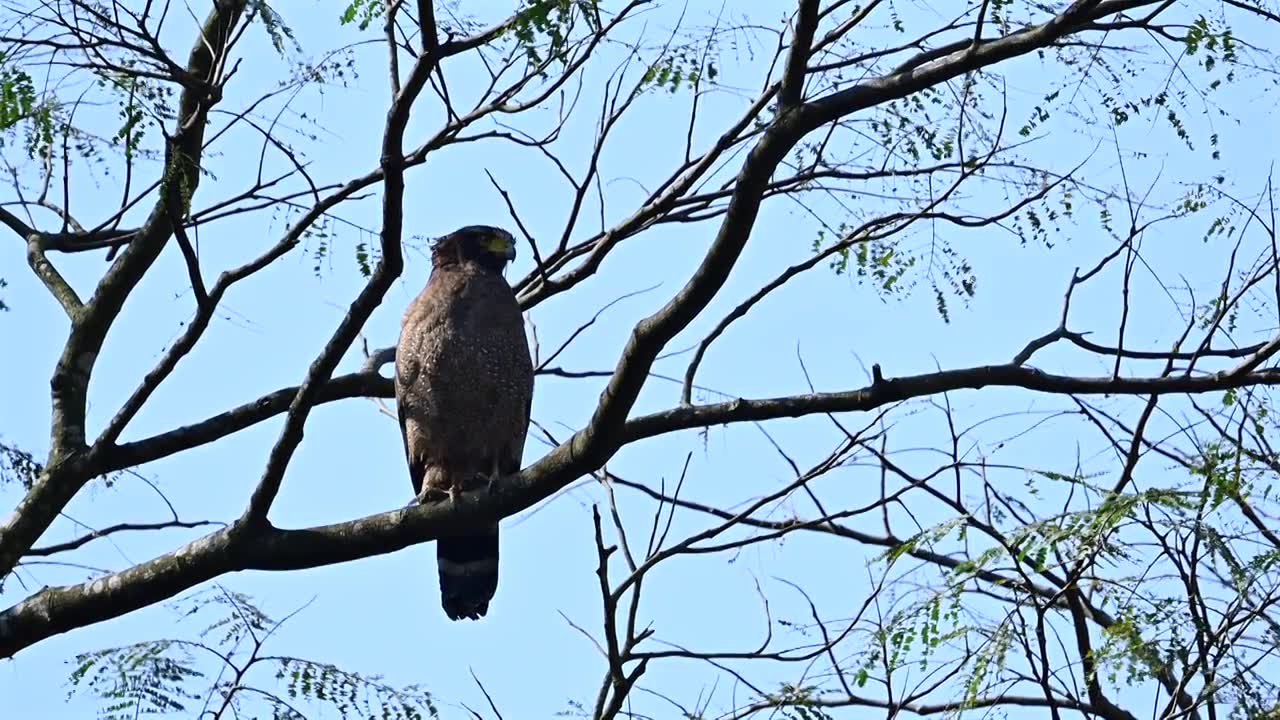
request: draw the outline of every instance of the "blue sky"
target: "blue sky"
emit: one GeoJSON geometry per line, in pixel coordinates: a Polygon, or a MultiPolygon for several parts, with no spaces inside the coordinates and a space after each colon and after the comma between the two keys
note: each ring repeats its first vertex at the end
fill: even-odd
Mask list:
{"type": "MultiPolygon", "coordinates": [[[[347,564],[291,573],[241,573],[220,579],[227,587],[249,593],[277,617],[311,603],[279,633],[273,652],[329,661],[399,683],[423,683],[444,704],[485,705],[468,674],[474,670],[507,717],[548,716],[573,700],[592,703],[604,667],[594,647],[564,619],[593,631],[600,626],[590,506],[604,497],[597,487],[581,484],[503,524],[500,590],[481,623],[449,623],[440,609],[431,545],[347,564]]],[[[1093,221],[1097,209],[1082,201],[1081,220],[1049,248],[996,229],[921,228],[904,242],[917,252],[939,237],[973,264],[979,291],[968,308],[953,300],[949,325],[939,317],[924,274],[911,296],[886,301],[848,276],[816,269],[760,305],[711,347],[698,382],[734,397],[776,396],[806,391],[798,352],[818,390],[860,387],[872,362],[890,376],[1006,361],[1031,338],[1055,327],[1072,267],[1091,265],[1113,246],[1093,221]]],[[[207,335],[125,433],[129,440],[188,423],[299,381],[364,281],[355,268],[353,246],[377,238],[345,226],[319,278],[312,271],[314,245],[299,249],[230,294],[207,335]]],[[[736,553],[680,558],[654,573],[643,602],[661,640],[702,648],[745,649],[757,644],[766,626],[755,586],[765,587],[775,616],[803,620],[808,607],[779,578],[805,586],[826,613],[852,612],[865,596],[867,552],[850,544],[795,535],[736,553]]],[[[270,517],[280,527],[299,527],[348,519],[404,505],[410,495],[397,425],[370,401],[352,400],[315,408],[270,517]]],[[[610,309],[556,364],[575,370],[610,370],[635,321],[656,310],[689,277],[714,233],[715,223],[655,227],[609,256],[598,277],[537,307],[531,314],[544,354],[617,295],[659,285],[610,309]]],[[[512,226],[485,169],[509,190],[525,223],[546,246],[560,235],[571,194],[544,157],[491,141],[446,149],[407,175],[405,234],[430,237],[471,222],[512,226]]],[[[1218,101],[1250,115],[1187,117],[1198,136],[1219,132],[1223,162],[1181,147],[1163,121],[1143,118],[1120,130],[1124,167],[1131,188],[1151,186],[1164,202],[1223,167],[1241,195],[1257,195],[1276,152],[1261,119],[1275,109],[1275,94],[1247,81],[1218,101]]],[[[671,486],[691,453],[686,496],[729,507],[779,486],[792,472],[755,427],[743,425],[660,437],[621,450],[607,468],[627,479],[671,486]]],[[[47,378],[67,328],[59,309],[26,270],[20,241],[0,242],[10,312],[0,317],[0,332],[23,349],[0,354],[0,435],[37,453],[47,446],[47,378]]],[[[177,247],[169,248],[129,301],[99,360],[91,395],[90,432],[101,427],[190,318],[193,303],[177,247]]],[[[372,44],[355,51],[359,76],[346,87],[304,94],[282,122],[318,136],[305,147],[313,177],[339,181],[375,167],[387,95],[383,49],[372,44]]],[[[82,695],[62,704],[69,657],[104,646],[189,633],[195,622],[174,630],[175,612],[156,607],[48,640],[0,666],[0,695],[19,716],[87,717],[96,703],[82,695]]],[[[281,425],[278,418],[223,440],[143,467],[185,519],[230,519],[241,511],[281,425]]],[[[657,93],[640,101],[602,157],[606,222],[623,219],[681,156],[689,95],[657,93]]],[[[808,257],[818,226],[805,210],[785,201],[767,203],[738,267],[715,302],[668,349],[689,348],[730,309],[784,267],[808,257]]],[[[1097,187],[1119,183],[1117,153],[1085,86],[1072,116],[1059,110],[1021,155],[1062,173],[1084,160],[1097,187]]],[[[994,460],[1069,469],[1079,456],[1086,468],[1112,467],[1100,438],[1066,422],[1014,439],[1032,421],[1022,415],[993,422],[977,434],[987,444],[1009,437],[994,460]]],[[[1209,220],[1192,219],[1144,240],[1153,270],[1175,286],[1181,273],[1203,299],[1214,290],[1225,267],[1224,246],[1199,240],[1209,220]]],[[[703,97],[694,144],[705,147],[739,113],[762,80],[769,47],[723,49],[723,89],[703,97]]],[[[198,238],[207,279],[256,255],[281,236],[287,219],[255,213],[219,223],[198,238]]],[[[89,525],[165,519],[165,506],[140,480],[126,476],[110,489],[95,484],[74,500],[67,515],[89,525]]],[[[601,388],[598,380],[538,379],[533,417],[562,439],[587,420],[601,388]]],[[[1151,276],[1138,274],[1128,342],[1161,348],[1183,324],[1151,276]]],[[[74,560],[95,567],[122,569],[200,535],[197,531],[122,536],[90,545],[74,560]]],[[[235,193],[252,174],[258,143],[242,132],[215,149],[197,206],[235,193]]],[[[372,348],[394,343],[401,311],[426,280],[427,259],[410,249],[405,271],[364,331],[372,348]]],[[[588,73],[579,110],[558,147],[573,173],[585,168],[601,80],[621,55],[609,47],[602,66],[588,73]]],[[[281,8],[309,57],[355,38],[355,30],[337,28],[338,3],[281,8]]],[[[239,108],[279,78],[286,67],[255,29],[224,108],[239,108]]],[[[1067,401],[1014,390],[954,394],[958,416],[972,423],[992,415],[1066,407],[1067,401]]],[[[1059,82],[1053,64],[1031,58],[1006,67],[1012,129],[1059,82]]],[[[768,431],[804,467],[828,453],[839,438],[825,419],[772,422],[768,431]]],[[[1073,303],[1072,328],[1115,337],[1117,274],[1109,271],[1073,303]]],[[[923,469],[938,459],[907,450],[945,445],[945,424],[935,411],[900,415],[890,443],[923,469]]],[[[706,664],[655,662],[643,684],[690,703],[717,676],[706,664]]],[[[824,500],[851,506],[874,500],[879,473],[864,459],[819,481],[824,500]]],[[[75,178],[73,207],[96,219],[117,200],[118,178],[75,178]]],[[[1056,349],[1036,358],[1045,371],[1101,376],[1110,369],[1096,360],[1056,349]]],[[[105,267],[100,252],[54,259],[83,294],[105,267]]],[[[635,534],[646,534],[653,504],[620,487],[623,518],[635,534]]],[[[679,386],[653,379],[634,414],[677,405],[679,386]]],[[[1007,205],[998,183],[976,186],[960,206],[977,213],[1007,205]]],[[[358,225],[376,229],[381,197],[376,189],[341,213],[358,225]]],[[[480,77],[475,65],[462,60],[445,68],[452,93],[462,98],[480,77]]],[[[424,97],[408,135],[413,146],[440,122],[439,108],[424,97]]],[[[76,581],[80,570],[37,566],[21,576],[35,586],[76,581]]],[[[552,126],[558,106],[551,103],[519,121],[529,133],[552,126]]],[[[708,23],[720,5],[690,1],[686,15],[693,26],[708,23]]],[[[670,7],[644,17],[652,38],[675,19],[670,7]]],[[[191,25],[174,23],[168,45],[184,54],[191,25]]],[[[707,526],[705,518],[678,512],[673,534],[707,526]]],[[[688,354],[660,362],[656,372],[682,376],[688,354]]],[[[924,525],[946,519],[937,506],[912,507],[924,525]]],[[[1154,64],[1133,85],[1143,89],[1166,82],[1154,64]]],[[[868,193],[849,200],[870,213],[888,205],[868,193]]],[[[77,527],[64,519],[43,542],[72,538],[77,527]]],[[[512,279],[533,269],[532,254],[522,247],[512,279]]],[[[770,668],[764,678],[794,681],[798,668],[770,668]]],[[[10,580],[0,601],[12,605],[24,592],[10,580]]],[[[594,200],[575,238],[596,228],[594,200]]],[[[546,450],[531,432],[526,465],[546,450]]],[[[750,20],[772,26],[779,13],[762,10],[750,20]]],[[[931,11],[913,7],[905,17],[924,24],[931,11]]],[[[114,107],[86,111],[112,123],[114,107]]],[[[818,199],[823,216],[839,219],[831,203],[818,199]]],[[[813,509],[796,497],[793,512],[809,516],[813,509]]],[[[359,366],[358,346],[339,372],[359,366]]],[[[723,681],[714,705],[730,702],[723,681]]]]}

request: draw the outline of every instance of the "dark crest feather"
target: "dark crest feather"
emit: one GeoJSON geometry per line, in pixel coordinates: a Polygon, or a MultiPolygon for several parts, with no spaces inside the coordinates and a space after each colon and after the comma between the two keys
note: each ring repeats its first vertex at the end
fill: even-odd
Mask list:
{"type": "Polygon", "coordinates": [[[507,236],[514,247],[514,238],[509,232],[496,226],[480,225],[467,225],[436,239],[432,245],[432,267],[442,267],[472,261],[487,269],[500,272],[507,259],[497,257],[487,250],[484,242],[493,235],[507,236]]]}

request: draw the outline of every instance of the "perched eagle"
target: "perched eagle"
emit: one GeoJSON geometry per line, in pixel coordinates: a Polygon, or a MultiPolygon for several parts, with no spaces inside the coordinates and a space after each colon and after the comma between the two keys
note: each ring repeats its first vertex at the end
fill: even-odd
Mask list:
{"type": "MultiPolygon", "coordinates": [[[[466,226],[436,241],[432,249],[432,270],[428,282],[404,313],[396,356],[395,389],[410,478],[419,502],[446,497],[487,485],[500,476],[519,471],[530,415],[534,375],[520,308],[501,271],[516,255],[514,238],[506,230],[485,226],[466,226]]],[[[498,575],[498,524],[493,523],[436,541],[442,606],[450,619],[483,617],[496,590],[498,575]]]]}

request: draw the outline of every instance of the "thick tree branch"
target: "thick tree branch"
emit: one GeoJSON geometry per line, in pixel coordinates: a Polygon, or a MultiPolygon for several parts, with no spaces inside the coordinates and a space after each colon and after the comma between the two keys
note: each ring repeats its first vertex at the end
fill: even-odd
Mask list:
{"type": "MultiPolygon", "coordinates": [[[[227,572],[247,569],[290,570],[333,564],[391,552],[431,540],[470,523],[513,515],[547,498],[576,479],[602,467],[604,460],[575,451],[583,442],[584,429],[521,473],[496,484],[493,490],[460,495],[455,508],[446,503],[417,506],[335,524],[299,530],[280,530],[264,524],[245,529],[233,540],[229,530],[218,531],[170,553],[108,577],[73,586],[45,589],[0,614],[0,657],[6,657],[46,637],[143,608],[227,572]]],[[[891,403],[963,389],[1003,386],[1060,394],[1159,394],[1216,392],[1231,387],[1280,383],[1280,370],[1262,370],[1239,378],[1223,373],[1198,377],[1115,378],[1062,376],[1010,365],[978,367],[888,379],[857,390],[678,407],[625,421],[614,436],[619,446],[670,432],[721,424],[840,412],[870,411],[891,403]]],[[[389,398],[392,381],[366,373],[337,377],[317,401],[359,396],[369,389],[389,398]]],[[[298,390],[290,388],[273,394],[271,403],[257,402],[222,421],[246,427],[249,414],[262,419],[283,412],[298,390]]],[[[176,437],[163,445],[153,438],[130,449],[137,460],[143,452],[176,447],[176,437]]],[[[224,428],[200,428],[204,436],[224,428]]]]}
{"type": "Polygon", "coordinates": [[[1090,22],[1106,16],[1144,6],[1156,4],[1158,0],[1079,0],[1061,14],[1046,22],[976,46],[967,41],[959,48],[941,57],[933,58],[918,66],[906,62],[903,69],[886,76],[882,76],[804,104],[799,109],[798,127],[805,133],[860,110],[942,83],[966,73],[1046,47],[1066,36],[1084,29],[1090,22]]]}
{"type": "Polygon", "coordinates": [[[779,94],[779,104],[782,109],[789,109],[799,105],[802,99],[807,66],[811,51],[811,47],[819,18],[819,0],[801,0],[797,12],[791,47],[783,74],[779,94]]]}
{"type": "Polygon", "coordinates": [[[80,320],[84,307],[80,297],[48,259],[39,234],[33,233],[28,236],[27,249],[28,263],[34,273],[44,284],[46,288],[60,304],[73,325],[80,320]]]}
{"type": "Polygon", "coordinates": [[[245,0],[226,0],[214,4],[191,50],[186,73],[188,83],[183,90],[173,134],[166,143],[165,176],[160,195],[143,227],[102,278],[89,302],[74,314],[70,334],[51,378],[52,422],[50,458],[45,471],[0,529],[0,577],[8,573],[78,490],[94,475],[91,462],[82,457],[85,447],[85,419],[89,381],[102,344],[130,293],[160,254],[173,230],[169,209],[175,201],[184,206],[199,185],[201,155],[208,112],[220,94],[217,83],[233,33],[245,8],[245,0]]]}
{"type": "MultiPolygon", "coordinates": [[[[989,386],[1012,387],[1052,394],[1114,394],[1133,395],[1219,392],[1231,388],[1280,384],[1280,369],[1265,369],[1234,378],[1225,372],[1198,376],[1156,377],[1086,377],[1054,374],[1012,364],[971,367],[889,379],[856,390],[762,399],[740,399],[724,403],[678,407],[628,420],[624,434],[627,440],[705,425],[800,416],[817,413],[867,411],[891,402],[919,398],[961,389],[978,389],[989,386]]],[[[112,448],[102,457],[104,473],[143,464],[221,439],[286,411],[297,387],[281,389],[196,423],[112,448]]],[[[354,398],[393,398],[393,382],[370,369],[333,378],[317,393],[316,404],[354,398]]]]}
{"type": "MultiPolygon", "coordinates": [[[[103,472],[110,472],[136,466],[215,441],[287,411],[299,388],[295,386],[274,391],[255,400],[201,421],[140,440],[121,444],[105,451],[101,458],[103,472]]],[[[324,384],[314,400],[317,405],[343,399],[368,397],[389,398],[394,396],[393,381],[374,372],[360,372],[332,378],[324,384]]]]}

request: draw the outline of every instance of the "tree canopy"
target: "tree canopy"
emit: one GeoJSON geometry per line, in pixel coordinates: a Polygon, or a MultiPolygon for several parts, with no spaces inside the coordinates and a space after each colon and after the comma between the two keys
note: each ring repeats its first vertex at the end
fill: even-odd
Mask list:
{"type": "Polygon", "coordinates": [[[567,0],[347,0],[337,3],[16,0],[0,8],[0,224],[3,413],[0,423],[0,627],[0,695],[30,713],[62,702],[79,717],[330,717],[854,718],[953,715],[1065,718],[1275,718],[1280,710],[1280,458],[1272,387],[1280,383],[1280,268],[1273,180],[1280,16],[1275,0],[967,0],[963,3],[821,0],[763,3],[567,0]],[[412,505],[389,377],[400,313],[426,280],[431,239],[473,223],[507,227],[522,245],[509,279],[524,311],[538,380],[523,470],[455,501],[412,505]],[[452,625],[440,613],[427,543],[464,524],[503,518],[502,581],[485,620],[452,625]]]}

